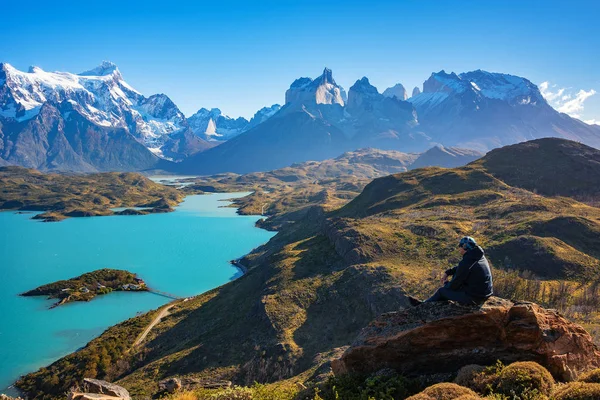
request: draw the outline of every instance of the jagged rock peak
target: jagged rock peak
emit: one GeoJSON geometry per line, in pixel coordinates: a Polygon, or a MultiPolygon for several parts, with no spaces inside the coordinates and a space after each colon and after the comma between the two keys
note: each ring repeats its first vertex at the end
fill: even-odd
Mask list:
{"type": "Polygon", "coordinates": [[[350,89],[350,91],[359,91],[365,93],[369,93],[378,94],[378,92],[377,88],[370,84],[370,83],[367,77],[363,77],[355,82],[355,83],[350,89]]]}
{"type": "Polygon", "coordinates": [[[412,90],[412,95],[413,97],[418,95],[421,94],[421,91],[419,87],[414,87],[413,92],[412,90]]]}
{"type": "Polygon", "coordinates": [[[85,71],[77,75],[84,76],[104,76],[119,72],[117,66],[113,63],[105,60],[97,67],[87,71],[85,71]]]}
{"type": "Polygon", "coordinates": [[[450,92],[454,91],[459,93],[466,90],[465,83],[460,77],[453,72],[449,74],[442,70],[440,72],[431,74],[430,78],[425,81],[423,85],[423,93],[444,92],[450,92]]]}
{"type": "Polygon", "coordinates": [[[36,66],[30,66],[28,70],[28,73],[34,73],[38,72],[43,71],[40,67],[36,66]]]}
{"type": "Polygon", "coordinates": [[[386,89],[383,93],[384,96],[393,98],[394,97],[395,97],[400,100],[405,100],[408,98],[406,89],[405,88],[401,83],[398,83],[392,87],[386,89]]]}
{"type": "Polygon", "coordinates": [[[317,78],[313,80],[309,78],[300,78],[295,80],[287,91],[285,96],[286,104],[294,103],[299,106],[303,105],[309,107],[315,104],[338,104],[343,106],[346,101],[346,94],[343,88],[335,83],[331,69],[325,68],[322,74],[317,78]]]}
{"type": "Polygon", "coordinates": [[[322,74],[319,78],[315,79],[319,84],[327,84],[327,83],[331,84],[336,85],[334,78],[333,80],[332,70],[326,67],[325,67],[322,74]]]}

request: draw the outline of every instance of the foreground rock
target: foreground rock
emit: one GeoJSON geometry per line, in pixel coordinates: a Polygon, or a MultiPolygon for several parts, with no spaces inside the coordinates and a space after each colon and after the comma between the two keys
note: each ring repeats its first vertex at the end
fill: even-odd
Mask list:
{"type": "Polygon", "coordinates": [[[354,344],[347,349],[341,358],[332,362],[332,369],[336,375],[348,373],[369,374],[384,368],[392,368],[400,373],[408,375],[453,372],[468,364],[490,365],[501,359],[505,363],[517,361],[535,361],[546,367],[559,380],[573,380],[580,372],[600,366],[600,351],[593,343],[591,336],[581,327],[568,321],[553,310],[548,310],[532,303],[515,303],[497,298],[490,298],[481,308],[467,307],[452,303],[423,304],[416,307],[382,315],[363,330],[354,344]]]}
{"type": "Polygon", "coordinates": [[[85,378],[83,384],[83,394],[98,394],[118,398],[125,400],[131,400],[129,392],[124,388],[118,385],[112,383],[97,379],[85,378]]]}

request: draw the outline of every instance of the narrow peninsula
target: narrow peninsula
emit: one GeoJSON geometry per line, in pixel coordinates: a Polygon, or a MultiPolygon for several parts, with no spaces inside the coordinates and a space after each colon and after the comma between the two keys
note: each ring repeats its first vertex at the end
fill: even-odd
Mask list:
{"type": "Polygon", "coordinates": [[[53,308],[68,303],[76,301],[89,301],[97,296],[109,293],[113,291],[149,291],[144,281],[133,273],[124,270],[108,269],[100,269],[66,280],[62,280],[47,284],[21,294],[23,296],[46,296],[50,299],[57,299],[58,301],[49,308],[53,308]]]}

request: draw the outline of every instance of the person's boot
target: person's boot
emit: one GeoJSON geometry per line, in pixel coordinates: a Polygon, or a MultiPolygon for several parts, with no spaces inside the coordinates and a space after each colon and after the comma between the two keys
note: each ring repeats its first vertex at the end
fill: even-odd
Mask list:
{"type": "Polygon", "coordinates": [[[415,307],[423,303],[422,301],[417,299],[414,297],[407,295],[406,297],[408,300],[411,306],[415,307]]]}

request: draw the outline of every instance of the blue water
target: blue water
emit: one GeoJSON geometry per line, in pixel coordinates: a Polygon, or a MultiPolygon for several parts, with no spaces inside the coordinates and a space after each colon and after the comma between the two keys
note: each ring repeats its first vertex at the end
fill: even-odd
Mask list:
{"type": "Polygon", "coordinates": [[[35,370],[83,346],[110,326],[133,316],[138,312],[154,309],[168,302],[166,298],[148,293],[113,293],[99,297],[88,303],[72,303],[49,310],[52,301],[37,297],[22,297],[17,294],[46,283],[69,278],[100,268],[115,268],[128,270],[138,274],[151,287],[183,297],[199,294],[238,277],[241,272],[227,262],[245,254],[271,238],[273,233],[254,227],[257,216],[238,216],[233,208],[225,208],[223,200],[245,194],[219,194],[190,196],[172,213],[137,216],[121,216],[82,218],[72,218],[59,222],[45,223],[29,219],[33,214],[17,214],[13,212],[0,212],[0,394],[21,375],[35,370]]]}

